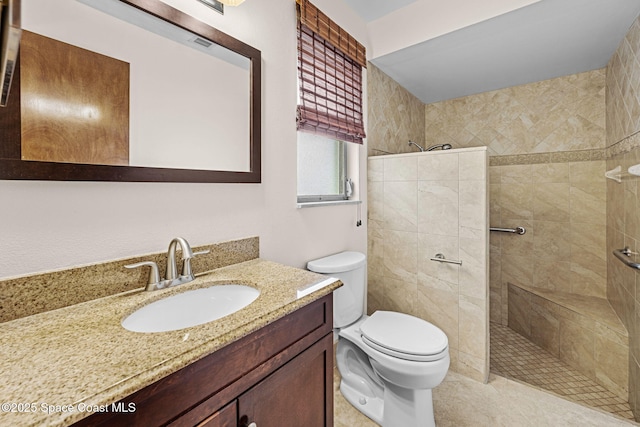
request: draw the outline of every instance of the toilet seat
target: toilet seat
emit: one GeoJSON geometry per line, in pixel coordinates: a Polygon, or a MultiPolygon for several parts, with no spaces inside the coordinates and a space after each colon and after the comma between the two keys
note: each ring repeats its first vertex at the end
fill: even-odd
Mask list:
{"type": "Polygon", "coordinates": [[[361,336],[364,343],[378,351],[391,356],[410,361],[433,361],[441,359],[448,354],[448,339],[444,332],[432,324],[422,319],[402,313],[383,311],[377,311],[360,325],[361,336]]]}

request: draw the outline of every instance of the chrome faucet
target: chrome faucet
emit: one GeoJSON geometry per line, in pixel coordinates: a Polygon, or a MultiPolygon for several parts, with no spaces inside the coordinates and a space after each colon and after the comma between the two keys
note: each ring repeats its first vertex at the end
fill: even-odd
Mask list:
{"type": "Polygon", "coordinates": [[[424,151],[431,151],[439,148],[443,150],[447,150],[452,148],[452,145],[447,143],[443,143],[445,144],[437,144],[429,147],[424,151]]]}
{"type": "Polygon", "coordinates": [[[408,145],[413,145],[417,147],[421,152],[423,152],[425,151],[423,147],[420,145],[412,141],[408,141],[408,145]]]}
{"type": "Polygon", "coordinates": [[[193,252],[189,244],[184,238],[176,237],[170,242],[167,254],[167,261],[165,279],[160,278],[158,267],[156,263],[151,260],[123,266],[130,269],[146,266],[151,267],[148,282],[145,290],[150,291],[187,283],[194,280],[194,276],[191,265],[191,260],[194,256],[208,253],[208,250],[197,252],[193,252]],[[182,251],[182,258],[183,262],[181,275],[177,274],[176,248],[179,243],[182,251]]]}
{"type": "Polygon", "coordinates": [[[174,280],[178,278],[177,270],[176,249],[177,244],[180,244],[182,252],[183,267],[182,276],[188,275],[192,276],[190,262],[194,255],[188,242],[184,238],[176,237],[170,242],[167,253],[167,259],[166,272],[165,276],[166,280],[174,280]]]}

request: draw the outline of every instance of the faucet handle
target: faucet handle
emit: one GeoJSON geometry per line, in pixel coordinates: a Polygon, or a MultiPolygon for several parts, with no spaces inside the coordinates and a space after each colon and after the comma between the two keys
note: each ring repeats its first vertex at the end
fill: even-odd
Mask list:
{"type": "Polygon", "coordinates": [[[126,265],[123,267],[130,269],[138,268],[140,267],[147,266],[151,267],[149,274],[147,286],[147,291],[153,285],[157,284],[161,281],[158,267],[156,263],[157,262],[149,261],[142,262],[126,265]]]}
{"type": "Polygon", "coordinates": [[[191,259],[196,256],[206,254],[210,252],[211,251],[207,249],[202,251],[194,252],[192,254],[193,256],[184,259],[182,270],[182,276],[191,276],[193,275],[191,265],[191,259]]]}
{"type": "Polygon", "coordinates": [[[192,254],[193,256],[184,259],[182,271],[182,276],[186,276],[193,275],[191,265],[191,258],[200,255],[206,254],[210,252],[210,250],[202,250],[204,251],[193,252],[192,254]]]}

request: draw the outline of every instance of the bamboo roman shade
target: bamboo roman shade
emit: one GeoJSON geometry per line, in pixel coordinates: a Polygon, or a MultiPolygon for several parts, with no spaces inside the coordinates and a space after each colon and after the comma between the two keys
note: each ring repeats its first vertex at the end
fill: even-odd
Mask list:
{"type": "Polygon", "coordinates": [[[362,107],[362,67],[366,65],[366,49],[344,30],[327,17],[307,0],[298,0],[298,68],[300,87],[300,101],[297,114],[297,126],[298,130],[327,136],[344,141],[362,143],[365,136],[362,107]]]}

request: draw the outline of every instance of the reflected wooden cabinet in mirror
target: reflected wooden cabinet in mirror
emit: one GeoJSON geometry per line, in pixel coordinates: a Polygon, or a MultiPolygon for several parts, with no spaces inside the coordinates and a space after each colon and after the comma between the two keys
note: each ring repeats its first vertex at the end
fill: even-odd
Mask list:
{"type": "Polygon", "coordinates": [[[261,55],[260,51],[158,0],[21,0],[30,6],[22,18],[23,34],[8,106],[0,109],[0,179],[21,180],[162,182],[261,183],[261,55]],[[74,16],[74,20],[63,19],[58,16],[74,16]]]}

